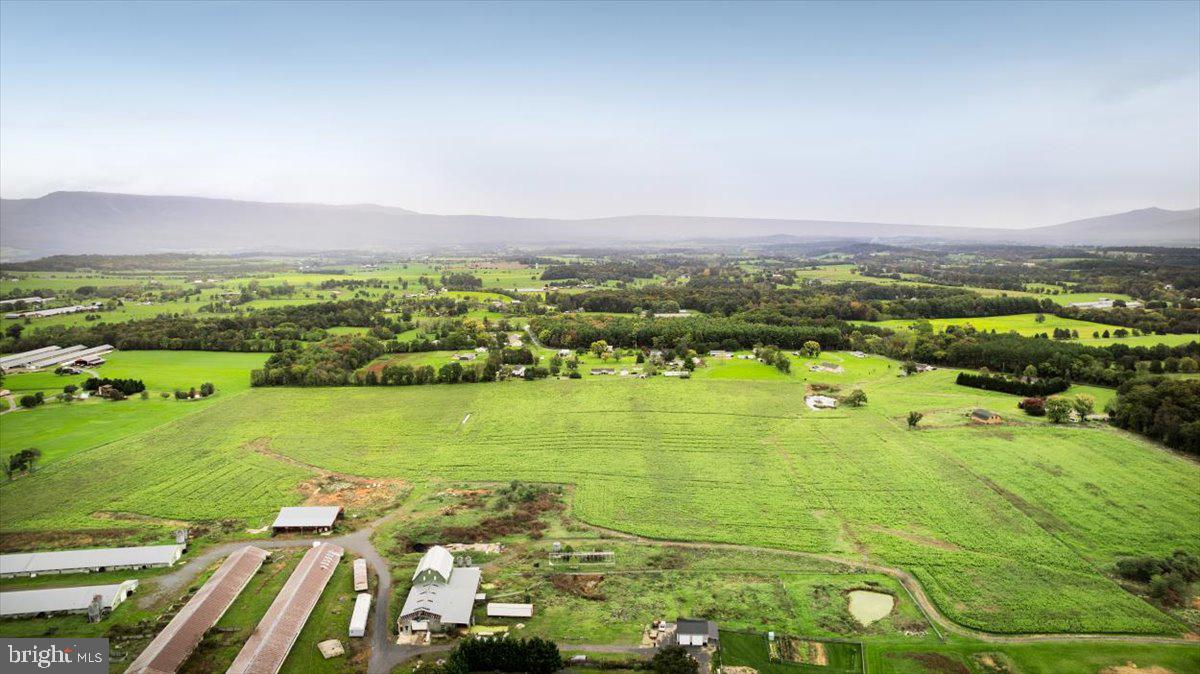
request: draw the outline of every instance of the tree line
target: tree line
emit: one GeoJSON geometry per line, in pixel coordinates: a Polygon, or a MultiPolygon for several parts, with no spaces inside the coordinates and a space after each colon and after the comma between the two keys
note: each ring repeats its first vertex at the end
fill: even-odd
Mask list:
{"type": "Polygon", "coordinates": [[[1038,379],[1031,381],[1024,381],[1000,375],[980,374],[974,374],[966,372],[960,372],[956,379],[956,384],[980,389],[1030,397],[1045,397],[1065,391],[1071,386],[1068,381],[1060,377],[1048,379],[1038,379]]]}

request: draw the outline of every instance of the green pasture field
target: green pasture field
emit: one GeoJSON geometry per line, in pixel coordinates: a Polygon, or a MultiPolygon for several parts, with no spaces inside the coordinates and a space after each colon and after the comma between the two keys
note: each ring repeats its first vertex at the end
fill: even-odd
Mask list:
{"type": "MultiPolygon", "coordinates": [[[[720,634],[720,653],[722,666],[749,666],[764,674],[857,674],[864,671],[861,644],[854,642],[822,641],[828,661],[826,665],[806,664],[771,660],[767,634],[721,629],[720,634]]],[[[779,632],[778,637],[785,636],[779,632]]]]}
{"type": "MultiPolygon", "coordinates": [[[[1172,346],[1200,340],[1200,334],[1145,335],[1120,338],[1094,338],[1092,333],[1112,332],[1120,327],[1061,317],[1051,314],[1044,314],[1044,322],[1038,323],[1035,313],[989,317],[928,319],[935,332],[943,332],[947,327],[970,325],[981,331],[995,331],[999,333],[1015,332],[1024,336],[1046,333],[1052,335],[1055,328],[1078,330],[1080,337],[1076,341],[1082,344],[1097,346],[1119,343],[1135,346],[1150,346],[1161,343],[1172,346]]],[[[907,330],[921,320],[905,319],[862,323],[897,330],[907,330]]]]}
{"type": "Polygon", "coordinates": [[[1009,672],[1016,674],[1094,674],[1111,672],[1110,667],[1124,667],[1131,663],[1140,670],[1162,674],[1183,674],[1200,670],[1200,645],[1114,643],[1110,642],[1062,643],[988,644],[972,640],[952,639],[946,644],[915,643],[898,640],[864,641],[867,669],[872,674],[931,674],[939,672],[990,674],[1009,672]],[[1004,669],[987,666],[986,661],[1009,667],[1004,669]]]}
{"type": "Polygon", "coordinates": [[[1178,547],[1200,553],[1200,507],[1191,488],[1200,477],[1197,465],[1138,437],[1099,425],[1057,426],[1018,415],[1016,397],[955,386],[951,369],[898,378],[898,364],[882,359],[823,353],[821,360],[841,358],[844,374],[809,373],[800,361],[785,380],[574,380],[393,388],[257,389],[212,404],[120,442],[88,443],[27,477],[0,486],[0,532],[101,528],[95,511],[125,512],[160,518],[198,520],[230,518],[261,527],[280,506],[302,501],[297,485],[315,474],[308,466],[370,477],[574,483],[574,514],[588,523],[663,539],[726,542],[876,559],[914,572],[944,612],[965,625],[998,632],[1053,631],[1152,633],[1180,631],[1178,622],[1118,586],[1104,573],[1117,557],[1133,554],[1167,554],[1178,547]],[[870,400],[865,408],[811,412],[803,403],[805,385],[815,382],[865,390],[870,400]],[[1007,420],[1001,426],[971,427],[964,415],[972,407],[994,408],[1007,420]],[[907,431],[904,419],[910,409],[926,413],[923,429],[907,431]]]}
{"type": "Polygon", "coordinates": [[[49,464],[73,452],[125,439],[183,416],[222,402],[249,388],[249,370],[261,366],[268,354],[176,351],[117,351],[106,356],[107,362],[96,369],[102,377],[142,379],[150,392],[149,400],[136,395],[118,402],[95,399],[65,403],[49,399],[68,384],[82,385],[88,375],[61,376],[45,372],[6,375],[3,386],[18,396],[40,390],[47,394],[47,403],[31,410],[20,409],[0,417],[0,455],[6,456],[27,447],[36,447],[43,452],[43,464],[49,464]],[[215,384],[216,394],[206,399],[189,401],[163,400],[159,394],[198,387],[206,381],[215,384]]]}

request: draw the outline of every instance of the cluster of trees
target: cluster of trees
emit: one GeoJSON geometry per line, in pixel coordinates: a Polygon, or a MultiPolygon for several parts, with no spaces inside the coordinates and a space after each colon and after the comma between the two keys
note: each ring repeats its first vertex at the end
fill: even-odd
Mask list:
{"type": "Polygon", "coordinates": [[[261,369],[251,370],[251,386],[327,386],[357,384],[356,371],[384,353],[384,344],[375,338],[353,335],[338,335],[324,340],[307,348],[303,348],[298,345],[275,353],[269,358],[261,369]]]}
{"type": "Polygon", "coordinates": [[[36,448],[26,448],[9,456],[7,462],[4,463],[4,471],[6,476],[10,481],[16,475],[22,473],[32,473],[36,468],[36,463],[42,457],[42,452],[36,448]]]}
{"type": "Polygon", "coordinates": [[[749,323],[737,319],[697,317],[657,319],[635,317],[566,315],[535,317],[530,325],[542,342],[560,347],[585,348],[593,342],[602,340],[614,346],[668,348],[683,344],[699,352],[737,345],[733,348],[749,349],[762,344],[772,344],[785,349],[801,349],[809,340],[833,349],[844,348],[848,343],[844,332],[835,327],[816,325],[787,326],[749,323]]]}
{"type": "Polygon", "coordinates": [[[754,355],[764,363],[773,366],[782,373],[790,373],[791,361],[787,354],[775,346],[771,345],[754,348],[754,355]]]}
{"type": "Polygon", "coordinates": [[[1117,561],[1114,568],[1117,575],[1128,580],[1148,584],[1147,589],[1150,595],[1168,606],[1178,606],[1185,605],[1192,595],[1191,584],[1200,579],[1200,558],[1182,550],[1177,550],[1172,555],[1162,558],[1147,556],[1124,558],[1117,561]]]}
{"type": "Polygon", "coordinates": [[[505,636],[484,639],[476,638],[463,639],[445,659],[438,674],[467,674],[471,672],[493,672],[543,674],[551,674],[563,668],[563,661],[557,646],[554,642],[536,637],[522,639],[505,636]]]}
{"type": "Polygon", "coordinates": [[[1119,427],[1139,433],[1160,441],[1170,447],[1194,454],[1200,455],[1200,380],[1146,376],[1129,380],[1118,387],[1116,398],[1110,403],[1108,411],[1112,422],[1119,427]]]}
{"type": "Polygon", "coordinates": [[[444,273],[440,278],[441,285],[449,290],[472,291],[476,291],[482,289],[483,285],[482,279],[469,273],[461,272],[455,272],[451,273],[444,273]]]}
{"type": "Polygon", "coordinates": [[[90,392],[95,392],[102,386],[111,386],[118,391],[126,396],[133,395],[147,390],[142,380],[135,379],[109,378],[102,378],[90,377],[83,384],[83,389],[90,392]]]}
{"type": "Polygon", "coordinates": [[[30,409],[44,404],[45,398],[43,391],[38,391],[33,394],[27,394],[22,396],[19,400],[20,407],[30,409]]]}
{"type": "Polygon", "coordinates": [[[1068,390],[1070,383],[1061,377],[1024,381],[1001,375],[975,374],[960,372],[956,379],[956,384],[980,389],[1030,397],[1045,397],[1068,390]]]}
{"type": "Polygon", "coordinates": [[[183,391],[179,389],[175,390],[173,395],[176,400],[189,400],[197,398],[195,397],[205,398],[215,393],[215,386],[209,382],[204,382],[197,390],[194,386],[188,391],[183,391]]]}

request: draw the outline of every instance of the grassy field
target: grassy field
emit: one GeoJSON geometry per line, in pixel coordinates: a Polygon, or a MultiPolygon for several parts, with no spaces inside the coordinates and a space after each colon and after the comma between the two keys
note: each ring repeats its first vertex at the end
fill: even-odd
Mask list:
{"type": "Polygon", "coordinates": [[[1173,632],[1179,624],[1112,582],[1103,572],[1120,555],[1200,549],[1200,508],[1193,491],[1200,468],[1131,435],[1099,426],[1055,426],[1018,416],[1013,396],[957,387],[948,369],[900,379],[893,361],[824,354],[845,364],[844,374],[812,373],[798,360],[792,375],[770,380],[720,379],[681,381],[596,379],[382,389],[256,389],[172,420],[140,435],[66,455],[29,477],[1,486],[0,531],[69,530],[103,526],[92,514],[100,511],[137,513],[151,518],[238,519],[259,526],[280,506],[301,501],[297,485],[315,475],[305,464],[356,475],[409,479],[522,480],[576,484],[574,513],[589,523],[658,538],[726,542],[867,557],[912,570],[945,612],[963,624],[994,631],[1173,632]],[[803,405],[804,384],[816,382],[865,390],[871,400],[865,408],[812,412],[803,405]],[[975,406],[992,408],[1007,418],[1000,427],[969,427],[963,413],[975,406]],[[909,410],[923,410],[928,420],[920,431],[907,431],[903,419],[909,410]]]}
{"type": "MultiPolygon", "coordinates": [[[[41,407],[9,413],[0,418],[0,454],[7,455],[27,447],[42,449],[44,463],[49,464],[73,452],[128,438],[223,401],[249,388],[249,370],[262,364],[268,354],[171,351],[128,351],[111,353],[97,370],[102,377],[143,379],[151,396],[143,401],[138,395],[119,402],[92,399],[67,403],[50,401],[41,407]],[[214,383],[217,393],[208,399],[188,401],[161,398],[159,393],[187,390],[206,381],[214,383]]],[[[44,390],[48,399],[68,384],[81,385],[88,375],[66,376],[39,372],[8,375],[3,385],[18,395],[44,390]]]]}
{"type": "MultiPolygon", "coordinates": [[[[1079,331],[1078,343],[1095,346],[1101,346],[1118,343],[1134,346],[1151,346],[1162,343],[1172,346],[1200,340],[1200,335],[1194,334],[1144,335],[1121,338],[1092,337],[1094,333],[1112,332],[1117,326],[1108,325],[1045,314],[1044,321],[1039,323],[1036,318],[1039,314],[1019,314],[1004,316],[967,318],[928,319],[935,332],[943,332],[947,327],[970,325],[981,331],[995,331],[999,333],[1015,332],[1024,336],[1030,336],[1043,333],[1052,335],[1055,328],[1079,331]]],[[[874,322],[867,324],[898,330],[906,330],[919,321],[907,319],[874,322]]]]}

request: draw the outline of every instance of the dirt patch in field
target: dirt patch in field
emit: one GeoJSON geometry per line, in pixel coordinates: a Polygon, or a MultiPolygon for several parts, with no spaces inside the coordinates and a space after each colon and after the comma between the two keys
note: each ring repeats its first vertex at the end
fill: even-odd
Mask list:
{"type": "Polygon", "coordinates": [[[961,550],[960,546],[934,538],[897,530],[887,528],[876,525],[868,525],[869,529],[915,543],[943,550],[952,551],[956,551],[961,550]]]}
{"type": "Polygon", "coordinates": [[[532,500],[519,503],[510,512],[485,518],[470,526],[449,526],[441,529],[440,540],[460,542],[487,542],[499,537],[515,534],[524,534],[534,539],[541,538],[547,524],[540,519],[544,514],[562,511],[565,507],[555,493],[542,493],[532,500]]]}
{"type": "Polygon", "coordinates": [[[585,599],[599,601],[607,598],[599,588],[604,579],[603,574],[558,574],[551,577],[551,584],[558,591],[585,599]]]}
{"type": "Polygon", "coordinates": [[[1154,666],[1140,667],[1136,664],[1132,662],[1128,662],[1124,665],[1107,667],[1101,670],[1099,674],[1174,674],[1173,671],[1161,666],[1154,666]]]}
{"type": "Polygon", "coordinates": [[[809,641],[792,637],[781,636],[769,644],[769,655],[783,661],[805,665],[822,666],[828,666],[828,655],[824,643],[817,641],[809,641]]]}
{"type": "Polygon", "coordinates": [[[752,667],[744,666],[722,666],[721,671],[725,674],[758,674],[758,670],[752,667]]]}
{"type": "Polygon", "coordinates": [[[395,500],[409,486],[404,481],[396,479],[371,479],[327,470],[278,453],[272,449],[270,438],[261,437],[244,444],[245,447],[274,460],[314,472],[314,477],[301,483],[298,488],[304,497],[304,505],[339,505],[349,509],[359,509],[385,505],[395,500]]]}
{"type": "Polygon", "coordinates": [[[336,474],[329,474],[302,482],[298,488],[305,497],[304,505],[340,505],[348,509],[361,509],[385,505],[394,501],[408,486],[401,480],[372,480],[336,474]]]}
{"type": "Polygon", "coordinates": [[[986,672],[994,672],[1000,674],[1012,674],[1017,671],[1008,656],[1002,653],[997,652],[973,653],[972,658],[978,666],[986,672]]]}
{"type": "MultiPolygon", "coordinates": [[[[7,532],[0,535],[0,552],[14,552],[49,549],[70,548],[102,547],[119,542],[126,542],[141,530],[130,528],[106,528],[101,529],[42,532],[7,532]]],[[[146,534],[148,540],[159,536],[154,532],[140,532],[146,534]]]]}
{"type": "Polygon", "coordinates": [[[900,657],[917,662],[925,671],[937,674],[971,674],[969,668],[962,662],[940,653],[920,652],[900,654],[889,653],[886,657],[900,657]]]}

